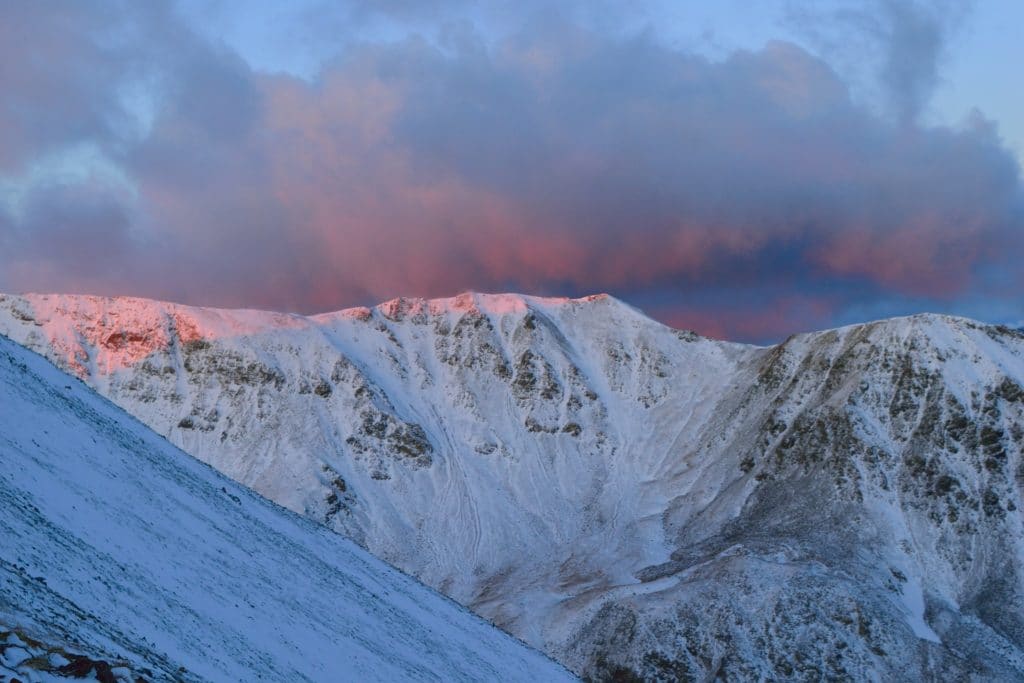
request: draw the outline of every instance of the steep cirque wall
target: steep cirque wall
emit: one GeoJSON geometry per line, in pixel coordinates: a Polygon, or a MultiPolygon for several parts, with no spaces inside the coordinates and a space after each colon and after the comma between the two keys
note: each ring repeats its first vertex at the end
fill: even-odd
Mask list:
{"type": "Polygon", "coordinates": [[[702,675],[716,671],[731,676],[904,676],[938,669],[985,677],[1023,673],[1020,499],[1024,342],[1018,333],[949,317],[921,316],[798,336],[772,349],[729,344],[666,328],[607,295],[575,300],[471,294],[431,301],[405,299],[314,317],[192,308],[143,300],[33,295],[0,299],[0,331],[67,367],[177,445],[259,492],[353,538],[374,552],[587,675],[702,675]]]}

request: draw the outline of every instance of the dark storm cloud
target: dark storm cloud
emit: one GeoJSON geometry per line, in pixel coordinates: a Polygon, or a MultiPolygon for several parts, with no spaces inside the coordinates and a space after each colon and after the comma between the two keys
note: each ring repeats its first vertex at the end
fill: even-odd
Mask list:
{"type": "Polygon", "coordinates": [[[907,93],[892,120],[854,100],[846,81],[823,60],[785,41],[715,60],[667,47],[647,33],[618,37],[555,14],[533,14],[495,40],[465,24],[435,40],[422,37],[350,45],[312,81],[256,72],[227,49],[202,39],[169,6],[117,7],[124,31],[109,13],[42,18],[18,9],[39,36],[77,36],[62,51],[23,50],[61,75],[39,85],[2,76],[27,111],[46,107],[52,119],[18,137],[21,120],[5,109],[4,130],[25,143],[8,151],[9,159],[30,160],[63,144],[87,141],[103,148],[130,181],[132,191],[92,180],[27,191],[0,229],[19,244],[0,257],[0,285],[17,288],[109,291],[182,299],[200,303],[319,310],[397,295],[448,295],[465,288],[575,293],[609,290],[648,307],[670,322],[750,338],[829,323],[850,308],[881,299],[929,300],[941,307],[986,288],[986,274],[1021,258],[1022,203],[1018,164],[984,118],[958,129],[922,126],[916,116],[934,83],[945,25],[915,5],[887,1],[876,32],[892,45],[883,79],[889,91],[907,93]],[[148,82],[148,125],[122,128],[124,86],[148,82]]]}

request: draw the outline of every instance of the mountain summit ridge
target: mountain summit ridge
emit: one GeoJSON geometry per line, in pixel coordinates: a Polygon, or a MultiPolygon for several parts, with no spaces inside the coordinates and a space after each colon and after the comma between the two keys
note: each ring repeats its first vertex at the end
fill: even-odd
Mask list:
{"type": "Polygon", "coordinates": [[[34,297],[0,297],[0,331],[73,371],[177,445],[260,493],[341,533],[587,676],[700,677],[719,671],[731,678],[916,678],[943,669],[980,680],[1024,676],[1024,606],[1021,447],[1024,435],[1024,334],[966,319],[925,313],[799,335],[766,347],[713,340],[664,326],[611,297],[570,300],[471,294],[440,300],[398,299],[370,308],[316,316],[145,306],[34,297]]]}
{"type": "MultiPolygon", "coordinates": [[[[0,300],[20,300],[40,308],[50,301],[53,306],[90,304],[97,313],[112,306],[121,309],[137,308],[187,312],[202,312],[233,315],[242,318],[249,315],[280,321],[287,318],[323,321],[338,317],[361,317],[376,310],[387,317],[403,316],[409,311],[434,314],[471,311],[496,315],[528,312],[531,307],[581,306],[590,303],[605,303],[631,311],[655,323],[674,329],[689,332],[687,328],[675,328],[650,317],[642,310],[609,293],[601,292],[577,297],[532,295],[515,292],[490,292],[467,290],[453,296],[437,297],[396,296],[369,306],[358,305],[309,314],[240,306],[211,306],[180,303],[167,299],[122,295],[70,294],[51,292],[0,293],[0,300]]],[[[819,329],[795,332],[789,336],[816,334],[882,323],[898,324],[902,321],[939,319],[956,324],[970,324],[1018,331],[1017,326],[999,323],[991,323],[955,314],[922,311],[914,313],[884,317],[819,329]]],[[[773,346],[777,344],[753,344],[727,339],[707,337],[722,342],[752,346],[773,346]]]]}

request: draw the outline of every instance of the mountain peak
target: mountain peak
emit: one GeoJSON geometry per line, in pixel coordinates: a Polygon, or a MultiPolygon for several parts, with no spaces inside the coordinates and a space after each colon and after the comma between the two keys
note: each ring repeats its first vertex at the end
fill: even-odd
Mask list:
{"type": "Polygon", "coordinates": [[[476,313],[497,316],[523,314],[534,308],[546,309],[602,301],[616,301],[607,294],[596,294],[579,298],[530,296],[517,293],[488,293],[468,291],[455,296],[429,299],[405,297],[399,297],[380,303],[374,308],[390,319],[400,319],[407,316],[426,315],[435,316],[450,313],[476,313]]]}
{"type": "Polygon", "coordinates": [[[532,311],[551,312],[567,307],[578,307],[588,304],[603,302],[611,302],[620,307],[633,309],[626,304],[605,293],[590,295],[578,298],[533,296],[516,293],[490,293],[467,291],[451,297],[428,298],[399,296],[370,307],[360,306],[310,316],[316,323],[340,319],[351,318],[367,320],[375,313],[393,322],[409,319],[424,319],[452,314],[459,315],[468,313],[498,318],[508,316],[522,316],[532,311]]]}
{"type": "Polygon", "coordinates": [[[1021,331],[1007,326],[987,323],[964,317],[940,313],[925,312],[881,319],[793,335],[780,345],[785,346],[795,343],[815,343],[825,339],[869,339],[880,343],[917,346],[925,345],[950,348],[960,346],[976,337],[997,341],[1011,338],[1022,339],[1024,335],[1021,331]]]}

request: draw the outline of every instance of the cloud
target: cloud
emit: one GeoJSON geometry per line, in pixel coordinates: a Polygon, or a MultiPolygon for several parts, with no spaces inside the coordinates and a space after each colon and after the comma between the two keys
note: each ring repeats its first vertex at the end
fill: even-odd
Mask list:
{"type": "Polygon", "coordinates": [[[940,66],[945,57],[951,36],[968,21],[974,7],[974,0],[879,0],[859,1],[838,0],[828,4],[794,3],[789,7],[788,20],[811,44],[842,65],[843,72],[855,78],[868,76],[871,83],[877,86],[886,109],[897,121],[908,125],[917,122],[940,81],[940,66]],[[866,66],[872,74],[861,73],[866,66]]]}
{"type": "Polygon", "coordinates": [[[72,2],[53,2],[43,12],[36,3],[13,2],[3,5],[0,27],[0,92],[4,93],[0,111],[0,171],[17,171],[33,158],[63,144],[74,143],[84,137],[111,137],[120,113],[116,93],[101,86],[106,81],[116,81],[121,70],[116,48],[102,40],[103,25],[110,18],[108,10],[72,2]]]}
{"type": "MultiPolygon", "coordinates": [[[[16,154],[21,166],[51,148],[85,138],[100,146],[132,182],[133,192],[94,181],[32,190],[4,230],[22,245],[0,257],[0,284],[12,288],[69,289],[150,295],[212,305],[240,305],[315,311],[403,295],[448,295],[467,288],[579,294],[605,289],[648,307],[665,319],[727,336],[751,338],[830,323],[866,301],[904,299],[947,307],[986,288],[985,272],[1019,263],[1024,219],[1019,169],[992,124],[979,117],[962,128],[928,127],[915,120],[935,62],[927,27],[887,33],[921,60],[892,57],[911,66],[909,96],[897,121],[880,114],[852,96],[848,82],[823,59],[792,43],[778,42],[716,60],[666,46],[647,32],[614,35],[565,17],[532,18],[494,39],[465,24],[439,41],[421,35],[349,45],[311,81],[255,70],[226,48],[201,37],[174,11],[122,9],[134,34],[153,38],[120,42],[126,61],[95,49],[98,18],[72,20],[79,42],[52,57],[51,67],[75,62],[77,72],[36,92],[28,82],[8,82],[28,110],[61,104],[57,89],[69,92],[65,113],[35,132],[16,154]],[[149,83],[147,122],[129,134],[108,122],[131,113],[116,94],[138,82],[149,83]],[[82,104],[104,115],[77,129],[82,104]],[[117,75],[112,86],[99,87],[96,74],[117,75]]],[[[925,21],[891,10],[910,27],[925,21]]],[[[8,131],[22,125],[9,116],[8,131]]]]}

